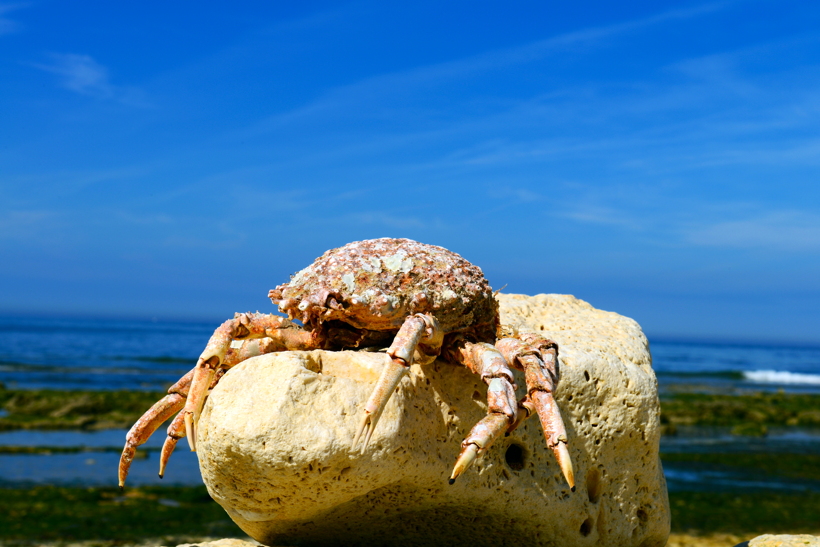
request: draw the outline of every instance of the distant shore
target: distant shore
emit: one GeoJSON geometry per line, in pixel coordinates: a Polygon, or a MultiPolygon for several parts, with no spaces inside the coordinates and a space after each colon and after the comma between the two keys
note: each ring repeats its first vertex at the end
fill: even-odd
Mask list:
{"type": "MultiPolygon", "coordinates": [[[[141,391],[15,390],[6,389],[0,382],[0,430],[23,429],[80,429],[91,430],[129,428],[155,402],[163,397],[166,393],[141,391]]],[[[724,426],[733,428],[733,433],[741,435],[765,435],[767,427],[799,427],[820,428],[820,396],[812,394],[773,392],[760,392],[744,394],[677,393],[661,397],[662,414],[661,419],[665,434],[675,434],[677,426],[724,426]]]]}

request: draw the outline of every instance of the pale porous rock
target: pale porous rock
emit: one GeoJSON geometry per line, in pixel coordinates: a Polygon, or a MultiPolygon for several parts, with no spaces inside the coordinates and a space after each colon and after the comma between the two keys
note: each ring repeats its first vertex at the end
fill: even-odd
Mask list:
{"type": "Polygon", "coordinates": [[[747,542],[741,543],[736,547],[820,547],[820,538],[810,535],[803,534],[799,535],[770,535],[766,534],[755,538],[747,542]]]}
{"type": "MultiPolygon", "coordinates": [[[[537,418],[531,418],[508,437],[501,439],[451,487],[447,481],[464,436],[486,413],[486,385],[465,368],[440,361],[424,367],[414,365],[391,397],[365,454],[350,450],[364,406],[387,356],[383,353],[314,351],[271,354],[250,359],[228,372],[209,397],[199,426],[198,451],[203,478],[211,495],[248,535],[267,545],[453,545],[664,546],[670,530],[668,496],[659,458],[659,401],[646,338],[634,320],[595,309],[585,302],[564,295],[499,295],[502,322],[523,331],[536,331],[559,343],[561,380],[556,395],[567,429],[578,490],[572,493],[545,443],[537,418]]],[[[518,376],[519,395],[523,394],[523,377],[518,376]]]]}
{"type": "Polygon", "coordinates": [[[176,546],[178,547],[258,547],[259,544],[255,542],[239,539],[229,538],[211,541],[207,541],[195,543],[187,543],[176,546]]]}

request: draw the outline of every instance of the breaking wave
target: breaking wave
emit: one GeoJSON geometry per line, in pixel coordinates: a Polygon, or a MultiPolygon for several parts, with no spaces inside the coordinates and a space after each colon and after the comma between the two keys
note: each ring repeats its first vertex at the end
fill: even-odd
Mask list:
{"type": "Polygon", "coordinates": [[[779,384],[820,385],[820,375],[816,374],[798,373],[786,371],[764,370],[758,370],[754,371],[744,371],[743,375],[746,380],[754,383],[779,384]]]}

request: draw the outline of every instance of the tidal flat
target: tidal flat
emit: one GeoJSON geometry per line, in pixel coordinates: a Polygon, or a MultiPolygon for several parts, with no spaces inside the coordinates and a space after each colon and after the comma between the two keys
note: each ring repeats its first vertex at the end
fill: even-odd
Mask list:
{"type": "Polygon", "coordinates": [[[92,430],[129,428],[150,406],[163,397],[166,393],[130,391],[84,391],[45,389],[39,390],[8,390],[0,382],[0,431],[18,429],[77,429],[92,430]]]}
{"type": "Polygon", "coordinates": [[[229,518],[221,507],[211,500],[204,486],[192,487],[154,487],[128,488],[121,492],[118,488],[93,488],[45,486],[27,488],[0,488],[3,509],[0,513],[0,545],[34,545],[49,541],[58,544],[62,542],[91,541],[101,545],[114,545],[129,544],[152,538],[155,544],[176,544],[205,537],[244,537],[243,533],[229,518]]]}
{"type": "MultiPolygon", "coordinates": [[[[120,391],[84,391],[45,389],[41,390],[8,390],[0,382],[0,430],[25,429],[79,429],[92,430],[128,428],[153,404],[167,394],[162,392],[120,391]]],[[[661,422],[667,434],[675,434],[677,428],[682,425],[734,427],[737,434],[766,435],[767,428],[776,426],[820,428],[820,395],[782,392],[759,392],[742,394],[675,393],[661,398],[661,422]]]]}
{"type": "MultiPolygon", "coordinates": [[[[218,537],[242,537],[246,536],[209,497],[204,487],[153,487],[127,488],[123,493],[116,488],[91,488],[40,486],[24,489],[20,488],[0,489],[4,509],[0,513],[0,545],[26,546],[47,543],[92,542],[96,545],[120,545],[138,543],[149,543],[169,545],[218,537]]],[[[765,533],[820,533],[820,525],[817,520],[820,508],[820,493],[788,494],[681,492],[670,494],[673,534],[707,538],[722,534],[747,539],[765,533]]]]}
{"type": "MultiPolygon", "coordinates": [[[[86,542],[90,545],[161,544],[172,545],[209,538],[245,536],[199,484],[194,461],[180,462],[180,479],[184,468],[194,472],[183,484],[165,487],[137,481],[123,492],[114,487],[114,470],[124,431],[164,393],[118,391],[11,390],[0,388],[0,430],[8,442],[0,443],[0,458],[42,459],[54,466],[60,458],[97,463],[87,469],[103,477],[97,482],[70,484],[46,480],[0,481],[0,545],[24,545],[86,542]]],[[[669,545],[734,545],[727,538],[747,539],[763,533],[808,533],[820,536],[820,404],[820,394],[765,392],[734,394],[675,393],[661,397],[663,434],[661,456],[668,480],[673,536],[669,545]]],[[[139,450],[137,458],[148,459],[145,474],[155,476],[156,453],[162,434],[139,450]]],[[[74,474],[80,464],[66,466],[74,474]]]]}

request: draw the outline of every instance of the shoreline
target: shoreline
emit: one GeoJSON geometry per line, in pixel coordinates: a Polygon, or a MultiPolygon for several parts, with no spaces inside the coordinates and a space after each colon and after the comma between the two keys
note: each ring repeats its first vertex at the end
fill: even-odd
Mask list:
{"type": "MultiPolygon", "coordinates": [[[[152,405],[167,394],[160,392],[119,390],[115,391],[67,390],[38,390],[8,389],[0,382],[0,431],[19,429],[57,430],[62,429],[95,430],[129,428],[152,405]]],[[[754,436],[765,435],[768,427],[791,427],[820,428],[820,394],[757,391],[748,393],[695,393],[681,392],[661,395],[661,423],[665,435],[674,435],[678,426],[726,426],[734,428],[732,434],[754,436]]]]}
{"type": "MultiPolygon", "coordinates": [[[[730,394],[700,394],[680,393],[661,397],[664,438],[671,442],[661,445],[661,460],[670,473],[675,466],[721,474],[735,472],[773,481],[804,481],[808,489],[801,491],[766,488],[755,489],[718,486],[671,489],[669,495],[672,526],[668,547],[702,547],[733,546],[763,534],[820,534],[820,491],[815,486],[820,480],[820,452],[785,449],[783,444],[753,440],[769,434],[769,428],[798,432],[809,430],[820,435],[820,396],[782,393],[730,394]],[[725,445],[702,452],[681,447],[697,429],[719,428],[725,438],[725,445]],[[766,445],[765,452],[743,449],[751,443],[766,445]]],[[[245,537],[217,504],[210,499],[204,486],[151,486],[129,487],[123,492],[114,487],[86,486],[14,485],[0,483],[0,494],[7,510],[0,514],[0,545],[141,545],[176,545],[216,538],[245,537]]],[[[16,431],[74,431],[85,432],[128,428],[162,393],[119,391],[8,390],[0,387],[0,433],[16,431]]],[[[118,452],[121,448],[106,446],[31,446],[22,441],[0,447],[0,457],[51,454],[56,458],[78,452],[118,452]]],[[[157,451],[155,446],[138,449],[138,458],[157,451]]]]}
{"type": "MultiPolygon", "coordinates": [[[[122,491],[115,487],[77,487],[35,486],[28,488],[0,488],[0,496],[4,501],[4,511],[0,513],[0,545],[28,545],[48,543],[94,541],[96,545],[148,544],[161,538],[166,544],[169,537],[181,544],[207,537],[240,537],[245,536],[219,505],[210,498],[204,486],[162,486],[128,487],[122,491]]],[[[705,492],[673,492],[669,494],[672,523],[669,546],[712,545],[733,545],[763,534],[804,534],[820,535],[820,524],[816,521],[820,510],[820,492],[789,494],[766,492],[727,493],[705,492]],[[734,543],[726,543],[727,538],[740,539],[734,543]]]]}

